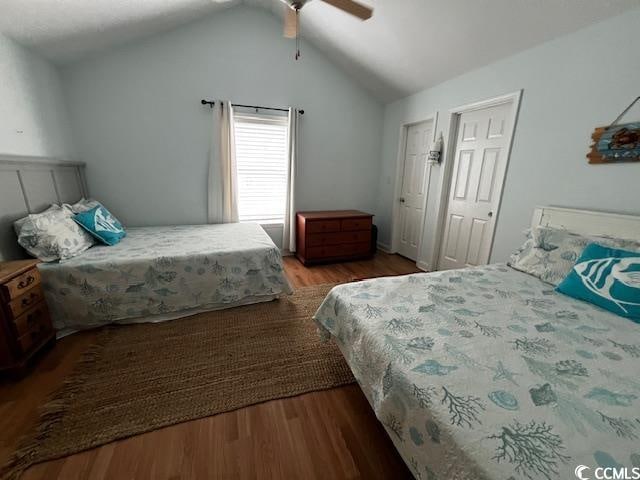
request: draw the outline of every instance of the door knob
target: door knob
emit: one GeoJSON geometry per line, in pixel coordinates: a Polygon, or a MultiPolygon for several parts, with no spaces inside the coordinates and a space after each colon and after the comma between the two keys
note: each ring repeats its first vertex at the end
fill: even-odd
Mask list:
{"type": "Polygon", "coordinates": [[[400,203],[405,203],[405,198],[401,197],[400,196],[400,200],[399,198],[400,203]]]}
{"type": "Polygon", "coordinates": [[[493,212],[491,211],[489,212],[488,213],[488,217],[491,218],[493,217],[493,212]]]}

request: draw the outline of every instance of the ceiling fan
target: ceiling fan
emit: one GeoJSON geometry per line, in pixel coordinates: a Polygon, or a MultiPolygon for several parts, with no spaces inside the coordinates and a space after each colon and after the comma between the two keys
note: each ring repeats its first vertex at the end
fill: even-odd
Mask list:
{"type": "MultiPolygon", "coordinates": [[[[288,7],[285,12],[284,25],[284,37],[295,39],[299,42],[300,23],[299,21],[300,9],[310,0],[280,0],[288,7]]],[[[365,5],[353,0],[320,0],[362,20],[367,20],[373,15],[373,9],[365,5]]],[[[296,60],[300,58],[299,45],[295,55],[296,60]]]]}

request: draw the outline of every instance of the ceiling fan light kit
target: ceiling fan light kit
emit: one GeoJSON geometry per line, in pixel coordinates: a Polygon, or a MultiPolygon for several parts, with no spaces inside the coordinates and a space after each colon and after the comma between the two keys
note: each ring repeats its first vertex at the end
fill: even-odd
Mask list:
{"type": "MultiPolygon", "coordinates": [[[[296,39],[296,48],[295,59],[297,60],[301,57],[300,50],[300,11],[309,0],[280,0],[287,6],[284,18],[284,28],[283,33],[285,38],[296,39]]],[[[370,19],[373,13],[373,9],[353,0],[320,0],[362,20],[370,19]]]]}

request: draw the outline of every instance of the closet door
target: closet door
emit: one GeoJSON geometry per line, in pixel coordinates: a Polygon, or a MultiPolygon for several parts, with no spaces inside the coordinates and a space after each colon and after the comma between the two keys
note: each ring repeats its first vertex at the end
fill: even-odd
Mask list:
{"type": "Polygon", "coordinates": [[[400,209],[398,253],[414,261],[417,259],[419,238],[421,234],[424,219],[425,197],[427,188],[428,166],[427,161],[428,153],[433,134],[433,121],[428,121],[408,127],[405,149],[401,192],[399,200],[400,209]]]}
{"type": "Polygon", "coordinates": [[[487,264],[489,260],[501,195],[508,159],[509,145],[511,136],[514,101],[507,103],[463,113],[459,116],[458,128],[448,204],[445,219],[445,229],[440,250],[439,269],[452,269],[487,264]]]}

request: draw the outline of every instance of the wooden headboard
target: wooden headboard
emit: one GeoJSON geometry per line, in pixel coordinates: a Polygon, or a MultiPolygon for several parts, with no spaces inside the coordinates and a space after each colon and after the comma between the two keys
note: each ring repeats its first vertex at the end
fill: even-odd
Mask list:
{"type": "Polygon", "coordinates": [[[555,207],[537,207],[534,211],[531,227],[542,225],[564,229],[584,235],[607,235],[619,238],[640,240],[640,216],[619,214],[603,212],[555,207]]]}
{"type": "Polygon", "coordinates": [[[13,156],[0,155],[0,260],[9,260],[23,258],[27,255],[17,243],[16,236],[12,226],[14,221],[31,213],[37,213],[43,211],[53,203],[72,203],[77,201],[82,197],[88,197],[84,173],[84,163],[67,161],[49,158],[13,156]]]}

